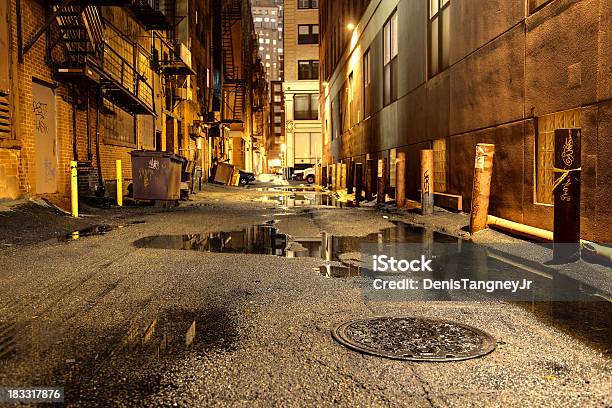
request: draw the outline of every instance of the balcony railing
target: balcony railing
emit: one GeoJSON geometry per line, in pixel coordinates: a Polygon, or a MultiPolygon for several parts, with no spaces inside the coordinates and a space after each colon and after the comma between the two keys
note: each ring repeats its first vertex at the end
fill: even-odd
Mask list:
{"type": "Polygon", "coordinates": [[[121,107],[127,108],[126,110],[136,113],[149,113],[154,112],[153,87],[137,71],[134,67],[132,62],[128,61],[118,53],[107,43],[102,43],[102,57],[100,67],[103,73],[108,79],[105,88],[106,93],[113,102],[121,107]],[[138,104],[143,105],[143,109],[139,109],[138,104]],[[130,95],[123,95],[127,92],[130,95]]]}
{"type": "Polygon", "coordinates": [[[173,28],[170,19],[171,13],[170,13],[174,5],[174,0],[133,0],[130,6],[130,8],[136,17],[140,20],[147,30],[168,30],[173,28]]]}

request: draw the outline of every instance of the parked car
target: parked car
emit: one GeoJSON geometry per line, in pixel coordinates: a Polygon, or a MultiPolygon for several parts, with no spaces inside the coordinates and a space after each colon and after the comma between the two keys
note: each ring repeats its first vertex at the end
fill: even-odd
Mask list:
{"type": "Polygon", "coordinates": [[[314,167],[312,167],[302,170],[296,170],[294,173],[294,178],[297,180],[305,180],[307,183],[311,184],[315,182],[315,171],[314,167]]]}
{"type": "Polygon", "coordinates": [[[255,181],[256,177],[255,176],[252,172],[248,172],[241,170],[239,170],[239,183],[242,185],[247,185],[251,182],[255,181]]]}

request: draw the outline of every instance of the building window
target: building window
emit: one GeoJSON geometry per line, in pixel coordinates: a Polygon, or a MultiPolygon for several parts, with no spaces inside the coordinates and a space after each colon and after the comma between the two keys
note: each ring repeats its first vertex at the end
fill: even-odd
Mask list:
{"type": "Polygon", "coordinates": [[[319,0],[298,0],[298,9],[318,9],[319,5],[319,0]]]}
{"type": "Polygon", "coordinates": [[[105,127],[105,142],[110,144],[131,145],[129,146],[136,145],[135,121],[133,116],[119,108],[104,98],[103,106],[105,119],[104,121],[105,127]]]}
{"type": "Polygon", "coordinates": [[[447,187],[446,184],[446,139],[442,138],[433,141],[434,161],[434,192],[446,192],[447,187]]]}
{"type": "Polygon", "coordinates": [[[529,8],[529,14],[533,13],[541,8],[552,0],[528,0],[529,8]]]}
{"type": "Polygon", "coordinates": [[[383,73],[384,85],[383,89],[384,95],[384,104],[387,105],[391,103],[397,99],[397,57],[398,53],[397,28],[397,14],[395,11],[384,25],[384,68],[383,73]]]}
{"type": "Polygon", "coordinates": [[[298,80],[318,80],[319,60],[305,60],[303,61],[298,61],[298,80]]]}
{"type": "Polygon", "coordinates": [[[357,119],[356,115],[354,111],[354,99],[353,76],[353,72],[351,72],[348,77],[347,89],[348,109],[349,125],[351,129],[356,123],[356,118],[357,119]]]}
{"type": "Polygon", "coordinates": [[[433,76],[447,68],[449,64],[450,26],[450,0],[430,0],[429,37],[429,77],[433,76]]]}
{"type": "Polygon", "coordinates": [[[536,147],[536,202],[542,204],[553,204],[553,186],[555,178],[554,165],[554,133],[556,129],[565,128],[581,128],[581,114],[580,109],[575,109],[547,115],[537,118],[537,124],[536,147]]]}
{"type": "Polygon", "coordinates": [[[155,150],[157,146],[156,147],[155,134],[155,128],[154,117],[150,115],[140,115],[136,117],[140,126],[141,144],[140,142],[142,148],[155,150]]]}
{"type": "Polygon", "coordinates": [[[318,120],[318,94],[296,94],[294,97],[294,120],[318,120]]]}
{"type": "Polygon", "coordinates": [[[298,25],[298,44],[319,44],[319,25],[315,24],[307,24],[305,25],[298,25]]]}
{"type": "Polygon", "coordinates": [[[363,67],[364,97],[364,113],[365,117],[371,116],[371,71],[370,50],[368,49],[365,53],[363,57],[363,67]]]}

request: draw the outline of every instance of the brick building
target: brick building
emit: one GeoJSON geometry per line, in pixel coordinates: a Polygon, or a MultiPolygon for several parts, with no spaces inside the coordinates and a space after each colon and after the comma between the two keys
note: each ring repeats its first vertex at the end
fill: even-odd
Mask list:
{"type": "MultiPolygon", "coordinates": [[[[90,194],[104,186],[108,195],[115,189],[115,160],[122,160],[126,189],[131,177],[130,152],[137,148],[173,152],[191,161],[207,174],[214,155],[228,141],[212,130],[223,126],[223,107],[231,107],[236,113],[251,110],[253,83],[246,74],[242,75],[245,98],[241,107],[225,92],[231,85],[222,74],[229,64],[223,36],[223,22],[235,17],[231,14],[238,10],[238,19],[251,20],[248,2],[229,0],[175,0],[161,3],[144,0],[107,0],[90,5],[81,1],[0,0],[0,164],[0,199],[36,195],[67,195],[69,191],[69,162],[78,161],[81,193],[90,194]],[[222,57],[213,55],[216,48],[222,57]]],[[[246,38],[254,38],[251,24],[237,28],[234,52],[241,56],[246,38]]],[[[246,59],[248,67],[233,66],[250,74],[255,61],[246,59]]],[[[247,122],[244,129],[251,133],[252,126],[247,122]]]]}
{"type": "MultiPolygon", "coordinates": [[[[407,159],[406,193],[416,199],[419,195],[419,150],[433,148],[435,155],[434,191],[462,196],[463,208],[470,208],[475,148],[477,142],[496,144],[491,195],[490,213],[514,221],[551,230],[553,220],[552,187],[554,176],[552,135],[556,128],[580,128],[582,137],[582,189],[581,212],[583,238],[609,242],[610,196],[607,191],[610,177],[610,132],[612,121],[610,60],[612,4],[603,0],[495,0],[483,2],[449,0],[325,1],[321,1],[322,64],[322,100],[324,160],[329,163],[353,159],[359,162],[386,157],[393,163],[398,152],[405,152],[407,159]]],[[[387,174],[392,195],[395,179],[393,164],[387,174]]]]}

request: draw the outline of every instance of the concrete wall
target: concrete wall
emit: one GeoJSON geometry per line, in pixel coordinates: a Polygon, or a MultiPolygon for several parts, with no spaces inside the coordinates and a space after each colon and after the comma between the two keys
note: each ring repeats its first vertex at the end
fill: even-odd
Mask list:
{"type": "Polygon", "coordinates": [[[612,7],[607,0],[555,0],[527,17],[524,0],[451,1],[450,67],[427,79],[427,1],[400,0],[388,1],[372,0],[355,30],[351,43],[329,81],[321,106],[324,117],[324,158],[329,163],[358,157],[388,155],[389,148],[407,152],[407,195],[418,198],[418,150],[432,147],[433,139],[446,139],[446,192],[463,195],[463,208],[470,208],[474,153],[476,142],[496,143],[491,204],[491,214],[547,229],[552,228],[552,206],[534,204],[537,117],[574,108],[581,109],[583,153],[582,204],[583,238],[612,242],[612,234],[603,227],[611,218],[609,194],[604,197],[602,193],[611,183],[602,177],[610,171],[610,136],[611,118],[610,59],[612,7]],[[345,85],[346,78],[353,71],[357,107],[363,109],[363,53],[369,49],[372,63],[372,114],[360,120],[334,141],[330,136],[330,103],[345,85]],[[398,101],[384,107],[382,101],[382,26],[395,8],[399,18],[398,101]]]}

